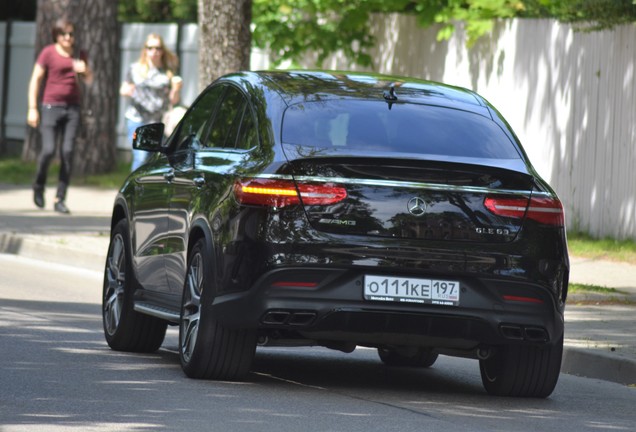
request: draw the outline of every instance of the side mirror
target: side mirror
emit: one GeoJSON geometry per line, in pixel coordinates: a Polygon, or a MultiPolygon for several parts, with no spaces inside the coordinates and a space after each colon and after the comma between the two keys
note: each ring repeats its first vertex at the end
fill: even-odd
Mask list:
{"type": "Polygon", "coordinates": [[[154,123],[141,126],[136,129],[133,135],[133,148],[135,149],[153,152],[163,152],[166,150],[163,146],[164,128],[164,123],[154,123]]]}

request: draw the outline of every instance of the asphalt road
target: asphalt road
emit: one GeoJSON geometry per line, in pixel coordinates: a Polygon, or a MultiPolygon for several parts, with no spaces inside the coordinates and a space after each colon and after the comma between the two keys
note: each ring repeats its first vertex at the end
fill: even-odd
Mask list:
{"type": "Polygon", "coordinates": [[[482,388],[476,361],[443,357],[429,370],[392,369],[382,366],[373,350],[359,349],[349,355],[320,348],[263,348],[258,350],[254,370],[245,382],[238,383],[191,380],[185,377],[179,367],[176,330],[170,328],[164,347],[155,354],[130,354],[111,351],[103,339],[100,310],[101,273],[0,254],[0,431],[152,431],[160,430],[251,431],[348,431],[533,431],[542,430],[561,431],[633,430],[636,419],[636,389],[601,381],[562,375],[553,397],[544,400],[489,397],[482,388]]]}

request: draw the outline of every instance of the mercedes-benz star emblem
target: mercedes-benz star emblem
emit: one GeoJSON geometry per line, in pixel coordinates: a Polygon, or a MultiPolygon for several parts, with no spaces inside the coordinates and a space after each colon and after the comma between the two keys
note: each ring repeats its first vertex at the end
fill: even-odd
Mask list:
{"type": "Polygon", "coordinates": [[[415,216],[421,216],[425,214],[426,210],[426,203],[422,198],[418,197],[413,197],[408,201],[407,208],[410,213],[415,216]]]}

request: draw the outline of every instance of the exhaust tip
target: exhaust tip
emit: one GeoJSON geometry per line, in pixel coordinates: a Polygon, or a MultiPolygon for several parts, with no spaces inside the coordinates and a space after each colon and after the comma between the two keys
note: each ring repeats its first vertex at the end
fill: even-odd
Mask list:
{"type": "Polygon", "coordinates": [[[294,326],[306,326],[311,324],[314,320],[317,314],[313,312],[295,312],[297,313],[292,313],[290,319],[288,320],[288,324],[294,326]]]}
{"type": "Polygon", "coordinates": [[[534,342],[548,342],[549,339],[547,331],[545,329],[538,327],[525,327],[524,330],[526,340],[534,342]]]}
{"type": "Polygon", "coordinates": [[[501,325],[500,328],[501,332],[505,338],[515,340],[524,340],[524,333],[521,326],[509,325],[501,325]]]}
{"type": "Polygon", "coordinates": [[[264,316],[261,321],[263,324],[274,325],[282,325],[286,323],[291,313],[284,311],[270,311],[272,312],[267,312],[264,316]]]}
{"type": "Polygon", "coordinates": [[[270,311],[266,312],[261,320],[261,323],[267,325],[283,325],[296,327],[309,326],[315,319],[318,313],[311,311],[297,311],[277,310],[275,311],[270,311]]]}
{"type": "Polygon", "coordinates": [[[503,336],[508,339],[515,340],[539,343],[544,343],[549,342],[549,335],[546,329],[540,327],[526,326],[510,324],[500,325],[500,330],[503,336]]]}

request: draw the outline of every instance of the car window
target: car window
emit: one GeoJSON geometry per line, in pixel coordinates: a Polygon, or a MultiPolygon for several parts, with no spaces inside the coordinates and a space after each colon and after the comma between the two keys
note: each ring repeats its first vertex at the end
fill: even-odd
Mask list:
{"type": "Polygon", "coordinates": [[[256,147],[258,144],[258,135],[256,125],[253,114],[249,106],[246,104],[243,114],[241,125],[236,144],[236,148],[247,150],[256,147]]]}
{"type": "Polygon", "coordinates": [[[242,117],[247,105],[247,101],[241,92],[233,87],[228,86],[223,98],[206,142],[206,147],[229,148],[234,148],[236,144],[242,117]]]}
{"type": "Polygon", "coordinates": [[[217,86],[210,89],[199,98],[184,118],[178,131],[174,139],[177,144],[177,149],[191,148],[196,149],[202,147],[202,142],[220,98],[223,92],[223,87],[217,86]]]}
{"type": "Polygon", "coordinates": [[[389,110],[387,102],[367,101],[338,101],[305,102],[291,106],[285,113],[282,131],[282,142],[308,147],[325,148],[359,149],[374,151],[427,154],[479,158],[508,159],[519,159],[520,156],[515,146],[502,129],[491,119],[475,113],[446,107],[412,104],[394,104],[389,110]]]}

